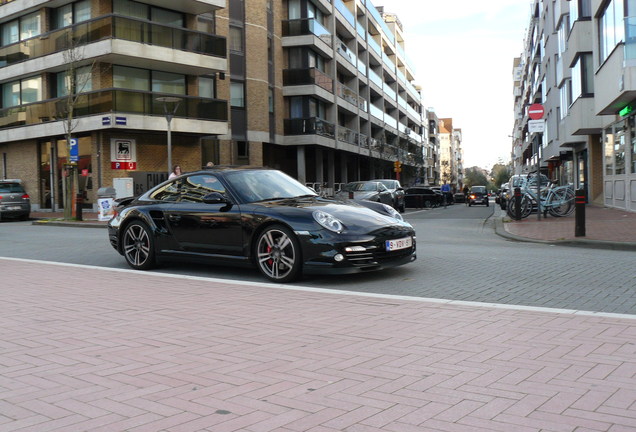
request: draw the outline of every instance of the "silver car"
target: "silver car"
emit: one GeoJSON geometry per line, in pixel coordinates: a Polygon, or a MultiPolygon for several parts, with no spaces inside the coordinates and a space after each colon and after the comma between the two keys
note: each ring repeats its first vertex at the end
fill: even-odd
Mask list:
{"type": "Polygon", "coordinates": [[[0,220],[7,218],[18,218],[22,220],[27,220],[30,215],[31,208],[29,195],[26,192],[20,180],[14,179],[9,180],[0,180],[0,220]]]}
{"type": "Polygon", "coordinates": [[[379,202],[393,207],[393,194],[388,190],[384,184],[378,181],[358,181],[348,183],[334,196],[338,199],[342,199],[365,200],[379,202]]]}

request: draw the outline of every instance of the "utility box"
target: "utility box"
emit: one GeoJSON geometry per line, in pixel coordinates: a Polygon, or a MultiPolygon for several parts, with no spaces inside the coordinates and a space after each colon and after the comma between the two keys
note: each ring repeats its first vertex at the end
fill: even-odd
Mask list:
{"type": "Polygon", "coordinates": [[[114,200],[116,196],[116,192],[115,188],[109,187],[103,187],[98,189],[97,195],[98,195],[97,201],[98,209],[98,221],[108,221],[113,217],[114,213],[114,200]]]}
{"type": "Polygon", "coordinates": [[[118,199],[123,198],[130,197],[134,196],[134,183],[132,177],[128,177],[124,178],[113,178],[113,186],[116,192],[116,198],[118,199]]]}

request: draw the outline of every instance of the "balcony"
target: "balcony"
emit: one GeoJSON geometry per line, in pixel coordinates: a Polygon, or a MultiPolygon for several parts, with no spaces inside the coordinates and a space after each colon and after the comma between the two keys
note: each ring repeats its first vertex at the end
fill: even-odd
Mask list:
{"type": "Polygon", "coordinates": [[[366,113],[368,110],[368,106],[366,100],[359,96],[357,92],[341,83],[337,83],[337,95],[342,99],[358,108],[366,113]]]}
{"type": "Polygon", "coordinates": [[[294,36],[313,35],[323,40],[328,44],[331,44],[331,33],[321,24],[314,18],[308,19],[296,19],[283,21],[282,26],[282,32],[283,36],[294,36]]]}
{"type": "Polygon", "coordinates": [[[375,72],[371,69],[368,69],[368,76],[370,80],[374,83],[381,89],[382,89],[383,85],[383,81],[381,77],[375,72]]]}
{"type": "Polygon", "coordinates": [[[379,43],[375,41],[371,35],[367,35],[367,38],[368,44],[372,49],[374,51],[380,56],[382,55],[382,51],[381,47],[379,43]]]}
{"type": "Polygon", "coordinates": [[[334,139],[335,137],[335,128],[333,124],[317,117],[312,117],[310,118],[293,118],[284,120],[284,131],[285,135],[318,135],[334,139]]]}
{"type": "Polygon", "coordinates": [[[308,69],[288,69],[283,71],[283,82],[284,86],[312,85],[316,85],[332,93],[334,92],[333,79],[316,68],[310,68],[308,69]]]}
{"type": "Polygon", "coordinates": [[[343,126],[338,126],[338,140],[344,142],[354,145],[359,145],[359,140],[358,138],[359,134],[355,131],[347,128],[343,126]]]}
{"type": "Polygon", "coordinates": [[[334,3],[336,8],[342,15],[349,24],[353,27],[355,27],[355,18],[353,14],[346,6],[342,1],[343,0],[334,0],[334,3]]]}
{"type": "Polygon", "coordinates": [[[395,91],[391,88],[389,84],[385,83],[383,85],[383,90],[385,94],[386,99],[388,99],[394,102],[396,101],[397,95],[395,91]]]}
{"type": "Polygon", "coordinates": [[[337,39],[337,52],[342,55],[345,59],[355,67],[357,64],[357,57],[353,52],[353,51],[348,48],[341,40],[337,39]]]}
{"type": "Polygon", "coordinates": [[[226,39],[222,37],[185,29],[177,28],[135,19],[119,16],[109,15],[61,29],[39,35],[33,38],[0,48],[0,66],[6,66],[55,53],[67,51],[71,44],[75,47],[109,39],[118,39],[217,57],[226,58],[226,39]]]}
{"type": "MultiPolygon", "coordinates": [[[[155,116],[165,116],[163,103],[155,101],[158,96],[176,96],[149,92],[115,89],[108,89],[80,94],[73,113],[76,118],[101,114],[122,113],[137,114],[155,116]]],[[[0,109],[0,128],[18,127],[65,120],[66,97],[62,97],[35,103],[0,109]]],[[[227,101],[181,95],[177,96],[182,99],[175,116],[195,120],[221,121],[226,122],[228,118],[227,101]]]]}

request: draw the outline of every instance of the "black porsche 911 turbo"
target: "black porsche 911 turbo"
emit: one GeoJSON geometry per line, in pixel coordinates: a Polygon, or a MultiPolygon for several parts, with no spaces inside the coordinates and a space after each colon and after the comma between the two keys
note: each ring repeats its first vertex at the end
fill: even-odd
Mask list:
{"type": "Polygon", "coordinates": [[[122,201],[108,224],[109,239],[113,247],[124,256],[130,267],[141,270],[150,269],[160,263],[175,260],[200,261],[217,264],[255,265],[266,278],[278,282],[290,282],[306,274],[337,274],[370,271],[406,264],[416,259],[416,237],[414,229],[391,206],[373,202],[345,202],[320,197],[312,190],[280,171],[264,168],[215,167],[210,170],[193,172],[168,180],[137,197],[122,201]]]}

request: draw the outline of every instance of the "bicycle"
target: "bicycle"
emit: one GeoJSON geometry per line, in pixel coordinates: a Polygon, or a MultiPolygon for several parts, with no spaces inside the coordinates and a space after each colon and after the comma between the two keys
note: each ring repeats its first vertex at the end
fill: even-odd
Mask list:
{"type": "MultiPolygon", "coordinates": [[[[550,184],[547,189],[541,190],[541,198],[537,197],[537,193],[529,187],[531,177],[529,175],[527,180],[521,186],[522,193],[520,205],[520,212],[521,218],[529,217],[534,207],[541,208],[546,216],[548,212],[554,217],[562,217],[570,215],[575,210],[574,201],[575,193],[572,185],[556,186],[550,184]]],[[[513,219],[517,219],[516,214],[516,201],[514,196],[508,201],[507,214],[513,219]]]]}

